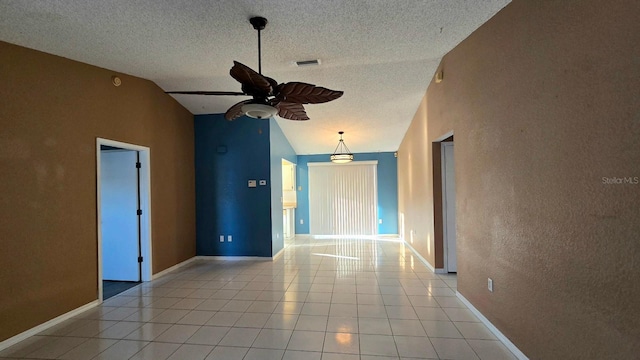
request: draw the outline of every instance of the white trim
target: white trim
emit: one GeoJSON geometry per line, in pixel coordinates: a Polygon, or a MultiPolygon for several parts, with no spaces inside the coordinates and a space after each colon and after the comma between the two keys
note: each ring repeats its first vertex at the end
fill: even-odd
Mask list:
{"type": "Polygon", "coordinates": [[[441,142],[446,139],[454,135],[454,131],[452,130],[433,140],[433,142],[441,142]]]}
{"type": "Polygon", "coordinates": [[[294,242],[295,240],[295,238],[302,239],[313,239],[314,237],[313,235],[309,234],[298,234],[296,233],[294,237],[294,242]]]}
{"type": "Polygon", "coordinates": [[[476,308],[463,296],[460,292],[456,291],[456,295],[469,309],[473,313],[477,316],[480,320],[510,351],[520,360],[528,360],[528,357],[521,351],[499,330],[495,326],[476,308]]]}
{"type": "Polygon", "coordinates": [[[26,339],[43,331],[61,323],[85,311],[95,307],[100,304],[100,300],[95,300],[91,302],[68,312],[32,328],[12,337],[0,342],[0,351],[1,351],[26,339]]]}
{"type": "Polygon", "coordinates": [[[279,250],[276,254],[271,257],[272,260],[275,261],[281,256],[284,254],[284,246],[283,248],[279,250]]]}
{"type": "Polygon", "coordinates": [[[364,165],[376,165],[378,164],[378,160],[370,160],[368,161],[354,161],[347,163],[342,164],[338,164],[330,162],[308,162],[307,165],[308,167],[319,166],[343,166],[364,165]]]}
{"type": "Polygon", "coordinates": [[[191,258],[186,260],[168,268],[157,273],[152,275],[152,280],[155,280],[171,272],[190,264],[190,263],[194,262],[197,258],[198,257],[193,257],[191,258]]]}
{"type": "MultiPolygon", "coordinates": [[[[449,253],[449,239],[448,222],[450,221],[448,215],[449,205],[447,201],[447,178],[446,173],[447,167],[445,151],[445,147],[454,147],[453,142],[440,142],[441,150],[441,189],[442,217],[443,235],[442,239],[443,257],[443,270],[448,273],[449,269],[449,261],[448,257],[449,253]]],[[[454,212],[455,210],[455,203],[454,205],[454,212]]]]}
{"type": "Polygon", "coordinates": [[[101,217],[101,200],[100,193],[101,185],[100,180],[101,158],[100,154],[102,145],[112,146],[128,150],[138,151],[140,155],[140,161],[142,165],[140,173],[140,184],[141,208],[143,212],[141,219],[141,251],[144,258],[141,277],[143,281],[151,281],[153,278],[152,269],[152,243],[151,220],[151,191],[150,148],[138,145],[111,140],[97,137],[96,140],[96,172],[97,226],[97,238],[98,244],[97,248],[98,270],[98,301],[102,302],[103,298],[102,275],[102,240],[101,217]]]}
{"type": "Polygon", "coordinates": [[[418,253],[416,249],[411,246],[406,240],[402,239],[402,240],[407,247],[409,247],[409,248],[419,260],[425,264],[425,266],[433,272],[436,273],[436,269],[420,254],[418,253]]]}

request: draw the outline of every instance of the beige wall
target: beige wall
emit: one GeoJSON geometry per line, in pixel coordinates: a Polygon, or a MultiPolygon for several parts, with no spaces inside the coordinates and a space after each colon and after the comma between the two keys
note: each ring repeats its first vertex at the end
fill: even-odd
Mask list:
{"type": "Polygon", "coordinates": [[[399,211],[405,214],[404,232],[415,229],[414,245],[431,264],[436,264],[433,218],[432,142],[452,129],[455,135],[458,263],[458,290],[531,359],[631,359],[640,354],[640,237],[640,184],[603,185],[602,177],[640,177],[640,2],[627,1],[523,1],[515,0],[443,58],[440,68],[445,71],[442,84],[431,83],[399,150],[399,211]],[[494,279],[494,293],[487,292],[487,277],[494,279]]]}
{"type": "Polygon", "coordinates": [[[0,196],[0,341],[8,338],[57,316],[97,299],[96,158],[96,136],[151,147],[151,189],[153,252],[153,272],[158,272],[195,255],[195,206],[193,116],[152,82],[121,74],[122,86],[116,87],[111,84],[112,71],[0,42],[0,196]]]}

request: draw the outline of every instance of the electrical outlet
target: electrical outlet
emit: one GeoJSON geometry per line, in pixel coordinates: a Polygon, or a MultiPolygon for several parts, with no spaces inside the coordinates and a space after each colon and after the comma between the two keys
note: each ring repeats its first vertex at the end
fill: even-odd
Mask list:
{"type": "Polygon", "coordinates": [[[493,292],[493,280],[490,278],[488,278],[488,290],[491,292],[493,292]]]}
{"type": "Polygon", "coordinates": [[[227,237],[227,241],[230,242],[232,242],[232,235],[228,235],[227,237]]]}
{"type": "Polygon", "coordinates": [[[379,219],[379,224],[382,224],[383,223],[383,219],[379,219]]]}
{"type": "Polygon", "coordinates": [[[220,242],[224,242],[224,235],[220,235],[219,240],[220,242]]]}
{"type": "Polygon", "coordinates": [[[304,224],[304,220],[302,219],[300,219],[300,224],[304,224]]]}

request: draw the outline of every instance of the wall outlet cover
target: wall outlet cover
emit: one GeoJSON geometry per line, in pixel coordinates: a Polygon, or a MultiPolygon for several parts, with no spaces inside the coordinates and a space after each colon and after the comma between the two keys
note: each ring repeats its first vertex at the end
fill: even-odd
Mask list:
{"type": "Polygon", "coordinates": [[[248,180],[248,187],[253,188],[255,188],[257,185],[256,180],[248,180]]]}
{"type": "Polygon", "coordinates": [[[260,180],[259,183],[259,185],[264,186],[268,183],[267,182],[266,180],[260,180]]]}

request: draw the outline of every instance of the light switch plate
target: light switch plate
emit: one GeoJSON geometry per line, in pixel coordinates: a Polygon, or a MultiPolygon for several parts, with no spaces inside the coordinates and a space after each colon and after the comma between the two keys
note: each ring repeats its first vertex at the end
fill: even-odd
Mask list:
{"type": "Polygon", "coordinates": [[[264,186],[268,183],[267,182],[266,180],[260,180],[259,183],[259,185],[264,186]]]}
{"type": "Polygon", "coordinates": [[[248,180],[248,187],[253,188],[254,188],[258,185],[256,185],[256,180],[248,180]]]}

